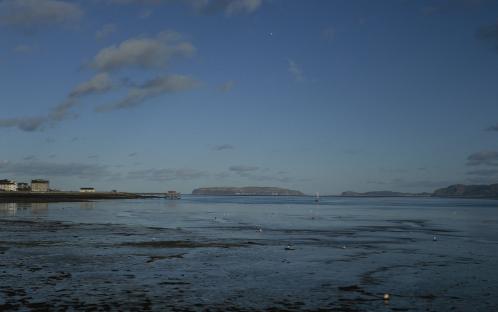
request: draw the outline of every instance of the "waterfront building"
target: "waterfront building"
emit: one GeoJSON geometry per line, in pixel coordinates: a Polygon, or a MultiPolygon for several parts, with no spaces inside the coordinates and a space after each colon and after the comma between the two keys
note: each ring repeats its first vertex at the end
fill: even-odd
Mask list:
{"type": "Polygon", "coordinates": [[[95,193],[95,188],[91,187],[84,187],[80,188],[80,193],[95,193]]]}
{"type": "Polygon", "coordinates": [[[0,180],[0,191],[17,191],[17,185],[15,181],[11,180],[3,179],[4,180],[0,180]]]}
{"type": "Polygon", "coordinates": [[[18,183],[17,184],[17,191],[24,192],[30,191],[31,189],[29,184],[28,183],[20,182],[18,183]]]}
{"type": "Polygon", "coordinates": [[[40,179],[36,179],[31,181],[31,191],[34,192],[48,192],[49,188],[49,181],[47,180],[40,179]]]}
{"type": "Polygon", "coordinates": [[[168,199],[179,199],[181,198],[181,194],[179,192],[173,191],[169,191],[167,192],[165,197],[168,199]]]}

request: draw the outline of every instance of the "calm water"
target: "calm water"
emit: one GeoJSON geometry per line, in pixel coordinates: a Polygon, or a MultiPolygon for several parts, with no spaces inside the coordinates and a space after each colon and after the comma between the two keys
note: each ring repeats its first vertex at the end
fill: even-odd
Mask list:
{"type": "MultiPolygon", "coordinates": [[[[111,293],[116,298],[130,283],[121,284],[116,272],[133,270],[133,279],[155,310],[166,307],[160,291],[179,291],[183,300],[170,299],[171,307],[202,310],[206,308],[234,307],[238,309],[255,309],[284,308],[292,310],[336,309],[341,310],[435,310],[498,310],[498,301],[495,297],[498,281],[498,201],[419,198],[322,198],[318,204],[310,197],[219,197],[185,196],[179,201],[159,199],[104,201],[86,203],[0,204],[0,221],[36,221],[37,226],[59,220],[75,227],[64,228],[74,238],[50,247],[64,255],[75,248],[91,248],[86,253],[103,253],[94,244],[107,244],[105,256],[111,257],[128,256],[118,267],[117,262],[103,264],[116,286],[105,285],[92,299],[111,293]],[[181,257],[169,259],[174,249],[157,245],[147,248],[110,248],[128,242],[139,244],[172,240],[224,244],[251,244],[240,248],[174,248],[175,253],[181,252],[181,257]],[[173,288],[158,276],[166,267],[171,276],[181,276],[184,286],[173,288]],[[389,301],[379,300],[385,292],[392,295],[389,301]],[[165,260],[151,262],[159,253],[165,260]],[[127,231],[133,236],[118,236],[127,231]],[[85,231],[83,227],[91,226],[93,230],[85,231]]],[[[24,226],[2,231],[0,240],[10,244],[3,257],[19,258],[21,250],[16,244],[23,240],[35,240],[24,226]]],[[[96,269],[77,262],[67,270],[73,275],[65,281],[68,289],[76,284],[83,287],[87,272],[96,269]]],[[[61,240],[59,229],[37,231],[37,241],[43,238],[48,242],[61,240]]],[[[46,288],[37,299],[56,305],[64,301],[46,288]]],[[[7,266],[12,272],[12,282],[30,278],[30,274],[7,266]]],[[[25,265],[32,265],[30,258],[49,255],[45,248],[31,251],[25,265]]]]}

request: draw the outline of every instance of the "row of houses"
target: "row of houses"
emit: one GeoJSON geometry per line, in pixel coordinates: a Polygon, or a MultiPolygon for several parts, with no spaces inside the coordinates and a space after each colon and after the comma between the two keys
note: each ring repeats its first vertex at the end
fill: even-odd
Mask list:
{"type": "MultiPolygon", "coordinates": [[[[49,186],[49,180],[38,179],[32,180],[30,184],[23,182],[15,183],[17,182],[13,180],[4,179],[0,181],[0,191],[13,192],[46,192],[50,191],[49,186]]],[[[84,187],[80,188],[80,193],[94,193],[96,188],[91,187],[84,187]]]]}
{"type": "Polygon", "coordinates": [[[12,180],[2,179],[4,180],[0,180],[0,191],[20,191],[43,192],[49,192],[49,180],[38,179],[32,180],[30,184],[23,182],[17,183],[12,180]]]}

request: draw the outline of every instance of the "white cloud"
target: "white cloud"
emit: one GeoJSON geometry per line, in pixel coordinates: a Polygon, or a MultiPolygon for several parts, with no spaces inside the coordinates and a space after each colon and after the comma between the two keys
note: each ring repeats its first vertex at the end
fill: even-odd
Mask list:
{"type": "Polygon", "coordinates": [[[144,37],[132,38],[125,41],[118,45],[114,45],[103,49],[96,55],[91,63],[92,67],[99,71],[113,71],[128,67],[150,68],[165,67],[174,57],[187,57],[195,54],[195,47],[189,42],[184,40],[180,34],[170,31],[165,31],[154,37],[144,37]]]}
{"type": "Polygon", "coordinates": [[[95,93],[100,93],[108,91],[112,88],[112,82],[108,74],[104,73],[99,73],[89,80],[80,84],[73,89],[70,93],[70,97],[79,97],[90,94],[95,93]]]}
{"type": "Polygon", "coordinates": [[[189,90],[198,85],[197,81],[187,76],[177,75],[166,76],[160,77],[150,80],[139,86],[132,87],[128,92],[127,96],[119,101],[111,104],[104,105],[97,107],[97,111],[101,112],[127,108],[138,106],[148,99],[169,93],[174,93],[189,90]]]}
{"type": "Polygon", "coordinates": [[[93,94],[106,92],[112,88],[112,83],[108,75],[104,73],[98,74],[86,82],[82,83],[74,88],[63,102],[55,107],[45,116],[25,117],[18,118],[0,119],[0,127],[8,128],[11,127],[16,127],[21,130],[30,132],[45,129],[47,125],[50,125],[63,120],[70,116],[69,110],[80,104],[79,100],[81,97],[93,94]]]}

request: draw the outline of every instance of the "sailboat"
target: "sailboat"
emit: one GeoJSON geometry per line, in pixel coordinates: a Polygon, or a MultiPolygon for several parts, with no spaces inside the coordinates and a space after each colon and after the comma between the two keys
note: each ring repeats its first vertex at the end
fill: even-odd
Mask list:
{"type": "Polygon", "coordinates": [[[315,197],[315,202],[319,203],[318,202],[320,201],[319,192],[316,192],[315,197]]]}

